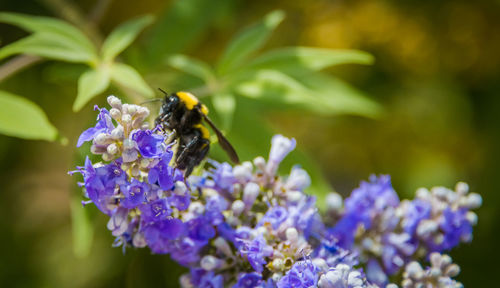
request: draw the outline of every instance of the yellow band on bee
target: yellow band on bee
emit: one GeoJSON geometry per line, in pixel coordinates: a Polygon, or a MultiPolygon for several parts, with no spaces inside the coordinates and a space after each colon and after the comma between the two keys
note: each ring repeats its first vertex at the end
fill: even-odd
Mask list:
{"type": "Polygon", "coordinates": [[[205,105],[202,104],[201,107],[201,111],[204,115],[208,115],[209,110],[208,109],[205,105]]]}
{"type": "Polygon", "coordinates": [[[210,134],[207,128],[200,124],[197,124],[192,127],[199,129],[202,134],[202,138],[207,139],[211,138],[210,137],[210,134]]]}
{"type": "Polygon", "coordinates": [[[188,92],[184,92],[180,91],[182,92],[177,92],[176,94],[185,105],[188,110],[192,110],[199,102],[199,100],[192,94],[188,92]]]}

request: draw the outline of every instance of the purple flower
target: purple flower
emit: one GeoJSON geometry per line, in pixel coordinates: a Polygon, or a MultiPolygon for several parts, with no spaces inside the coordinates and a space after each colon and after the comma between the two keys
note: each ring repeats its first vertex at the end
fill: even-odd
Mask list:
{"type": "MultiPolygon", "coordinates": [[[[172,241],[170,245],[169,250],[171,258],[177,261],[178,263],[187,267],[199,261],[200,257],[199,252],[207,243],[206,241],[198,241],[193,239],[189,237],[185,237],[177,241],[172,241]]],[[[189,226],[189,224],[186,225],[189,226]]]]}
{"type": "Polygon", "coordinates": [[[256,287],[262,283],[262,275],[258,273],[254,272],[250,273],[244,273],[240,274],[238,278],[238,282],[232,287],[234,288],[251,288],[256,287]]]}
{"type": "Polygon", "coordinates": [[[121,200],[120,204],[124,207],[129,208],[134,208],[141,204],[145,201],[146,194],[149,193],[150,185],[146,183],[136,180],[134,177],[131,182],[121,186],[121,190],[125,197],[125,198],[121,200]]]}
{"type": "Polygon", "coordinates": [[[141,232],[143,233],[145,240],[147,244],[154,253],[161,254],[165,254],[169,252],[170,245],[171,240],[179,239],[185,235],[186,228],[184,223],[180,220],[175,218],[171,218],[158,221],[148,223],[142,227],[141,232]]]}
{"type": "Polygon", "coordinates": [[[97,118],[98,121],[95,127],[92,127],[84,131],[80,136],[77,143],[77,147],[79,147],[85,142],[93,140],[98,134],[103,133],[110,133],[114,129],[114,125],[113,125],[111,116],[106,108],[99,109],[96,105],[93,110],[99,110],[100,112],[97,118]]]}
{"type": "Polygon", "coordinates": [[[214,161],[210,161],[211,164],[215,166],[215,170],[213,168],[209,174],[212,179],[211,183],[213,183],[213,187],[210,187],[220,192],[225,191],[232,193],[233,191],[233,184],[236,183],[236,180],[233,173],[233,169],[231,165],[227,163],[218,163],[214,161]]]}
{"type": "Polygon", "coordinates": [[[420,199],[416,199],[408,203],[407,207],[406,212],[402,221],[402,225],[405,232],[411,235],[414,235],[416,231],[418,225],[422,220],[430,218],[431,214],[431,210],[432,208],[430,203],[426,201],[420,199]]]}
{"type": "Polygon", "coordinates": [[[167,199],[166,198],[162,198],[143,205],[139,206],[141,213],[142,220],[145,222],[149,222],[162,220],[168,217],[171,213],[171,209],[167,199]]]}
{"type": "Polygon", "coordinates": [[[88,196],[100,211],[106,214],[111,215],[112,210],[117,206],[118,202],[115,197],[115,188],[126,183],[126,175],[116,163],[112,163],[107,165],[96,168],[86,165],[87,170],[83,172],[85,180],[85,186],[88,196]]]}
{"type": "Polygon", "coordinates": [[[107,224],[107,228],[112,231],[112,236],[117,236],[121,235],[127,231],[128,227],[128,209],[119,206],[111,217],[107,224]]]}
{"type": "Polygon", "coordinates": [[[374,217],[382,215],[385,210],[389,207],[397,207],[399,204],[399,199],[391,184],[389,176],[381,176],[377,178],[375,175],[371,175],[370,182],[361,182],[360,187],[355,189],[345,201],[345,209],[343,217],[337,223],[334,228],[329,231],[334,237],[338,239],[338,243],[342,248],[349,249],[353,243],[358,224],[362,223],[365,229],[370,229],[374,217]]]}
{"type": "Polygon", "coordinates": [[[205,209],[205,218],[213,225],[218,225],[224,221],[224,217],[222,213],[222,212],[228,208],[228,204],[226,200],[222,197],[217,195],[208,198],[205,209]]]}
{"type": "Polygon", "coordinates": [[[166,149],[164,143],[165,140],[163,136],[157,134],[153,134],[152,130],[138,130],[132,134],[132,138],[137,144],[137,146],[141,155],[146,158],[158,158],[163,155],[166,149]]]}
{"type": "Polygon", "coordinates": [[[267,264],[265,258],[271,256],[273,252],[272,247],[268,246],[265,240],[261,234],[252,240],[245,240],[237,239],[237,243],[238,249],[240,254],[248,260],[250,264],[254,269],[255,271],[259,272],[263,272],[263,265],[267,264]]]}
{"type": "Polygon", "coordinates": [[[434,242],[431,246],[432,251],[439,251],[448,250],[458,245],[462,241],[467,242],[471,240],[472,234],[472,227],[466,216],[467,214],[467,209],[459,209],[454,211],[448,206],[444,211],[440,223],[440,227],[444,234],[444,240],[439,244],[434,242]]]}
{"type": "Polygon", "coordinates": [[[371,258],[373,259],[369,260],[366,269],[366,274],[367,278],[369,281],[379,285],[383,285],[383,284],[387,283],[388,279],[387,276],[379,262],[375,259],[371,258]]]}
{"type": "Polygon", "coordinates": [[[317,287],[319,269],[313,265],[311,261],[300,261],[295,263],[289,271],[279,280],[277,284],[277,288],[286,288],[291,287],[302,288],[317,287]]]}
{"type": "Polygon", "coordinates": [[[330,237],[334,238],[339,246],[345,249],[350,249],[354,241],[355,233],[359,220],[358,216],[355,214],[348,214],[343,217],[337,222],[333,228],[329,229],[327,233],[330,237]]]}
{"type": "Polygon", "coordinates": [[[189,237],[190,237],[196,240],[203,241],[207,241],[212,238],[216,236],[216,232],[214,228],[210,223],[209,220],[202,216],[197,218],[192,219],[187,222],[187,226],[189,227],[189,237]]]}
{"type": "Polygon", "coordinates": [[[150,170],[148,176],[148,182],[155,185],[158,181],[159,186],[164,190],[168,191],[174,189],[174,170],[169,164],[173,155],[173,151],[167,150],[162,156],[160,160],[157,165],[150,170]]]}
{"type": "Polygon", "coordinates": [[[288,213],[286,208],[279,206],[274,206],[268,210],[264,216],[260,221],[258,226],[267,225],[265,224],[271,225],[271,227],[275,230],[277,230],[280,225],[287,219],[288,213]]]}
{"type": "Polygon", "coordinates": [[[224,286],[224,280],[221,274],[216,276],[213,271],[208,272],[202,269],[191,269],[191,280],[193,285],[198,288],[223,288],[224,286]]]}
{"type": "Polygon", "coordinates": [[[318,209],[316,207],[316,197],[309,196],[304,199],[304,201],[300,201],[297,205],[289,206],[288,208],[289,218],[288,220],[292,221],[291,226],[295,227],[303,232],[306,239],[312,235],[317,236],[321,236],[318,234],[323,234],[324,226],[318,213],[318,209]]]}
{"type": "Polygon", "coordinates": [[[370,182],[361,182],[360,187],[355,189],[345,201],[345,214],[357,214],[362,218],[360,219],[368,230],[371,225],[371,221],[374,215],[382,212],[387,207],[397,207],[399,203],[399,199],[391,184],[390,176],[384,175],[377,178],[374,174],[370,178],[370,182]]]}

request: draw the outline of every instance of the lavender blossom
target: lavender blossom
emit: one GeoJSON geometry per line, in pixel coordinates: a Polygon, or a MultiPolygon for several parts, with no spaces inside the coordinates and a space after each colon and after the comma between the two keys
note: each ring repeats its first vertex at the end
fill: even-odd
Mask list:
{"type": "Polygon", "coordinates": [[[326,198],[328,210],[323,216],[316,206],[317,198],[304,192],[312,182],[306,171],[298,166],[294,166],[287,177],[277,174],[281,161],[296,147],[296,141],[280,135],[273,136],[268,160],[261,157],[234,166],[209,160],[211,167],[185,179],[181,171],[172,166],[176,142],[169,142],[169,134],[157,129],[152,129],[145,121],[149,114],[147,107],[125,104],[112,95],[108,99],[111,109],[100,108],[96,126],[86,130],[78,139],[78,146],[91,141],[91,153],[101,156],[102,162],[92,163],[87,156],[84,166],[76,168],[83,176],[84,194],[98,209],[110,217],[107,227],[116,238],[113,246],[139,248],[147,246],[154,254],[167,254],[181,265],[189,268],[189,272],[180,278],[180,285],[185,288],[204,287],[264,288],[309,287],[331,288],[396,287],[388,281],[403,277],[402,287],[422,287],[430,283],[443,287],[461,287],[451,278],[458,274],[458,268],[447,256],[436,253],[448,250],[472,239],[472,227],[477,223],[477,216],[472,210],[481,206],[481,196],[469,192],[467,184],[459,183],[454,191],[441,187],[419,190],[415,199],[400,201],[391,184],[389,176],[371,176],[369,182],[362,182],[344,202],[339,194],[331,193],[326,198]],[[432,266],[424,270],[417,261],[430,260],[432,266]]]}

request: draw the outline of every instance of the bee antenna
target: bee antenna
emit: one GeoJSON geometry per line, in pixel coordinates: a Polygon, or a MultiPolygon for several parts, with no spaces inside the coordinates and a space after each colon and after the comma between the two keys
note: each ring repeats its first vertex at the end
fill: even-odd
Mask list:
{"type": "Polygon", "coordinates": [[[160,98],[155,98],[153,99],[146,100],[140,103],[140,105],[142,105],[147,103],[158,102],[163,100],[160,98]]]}
{"type": "Polygon", "coordinates": [[[169,94],[162,89],[160,88],[157,89],[166,95],[167,95],[169,94]]]}

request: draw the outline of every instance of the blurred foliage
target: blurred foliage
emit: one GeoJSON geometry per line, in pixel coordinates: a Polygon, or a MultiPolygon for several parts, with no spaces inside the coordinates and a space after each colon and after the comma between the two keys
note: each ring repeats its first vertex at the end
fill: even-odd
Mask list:
{"type": "MultiPolygon", "coordinates": [[[[453,185],[460,180],[469,182],[473,190],[483,194],[485,204],[479,211],[479,223],[473,243],[453,251],[452,255],[463,271],[459,278],[468,287],[491,287],[495,285],[493,260],[500,256],[494,246],[498,233],[498,196],[496,191],[500,138],[499,100],[500,44],[499,1],[390,1],[382,0],[254,1],[228,0],[138,1],[84,0],[75,2],[62,0],[10,1],[0,2],[0,20],[28,31],[29,35],[11,25],[1,25],[0,90],[17,99],[27,98],[34,118],[18,119],[20,113],[0,113],[1,132],[8,134],[8,126],[20,132],[32,120],[46,128],[30,131],[33,139],[59,140],[55,127],[70,140],[67,146],[0,136],[1,181],[6,184],[0,199],[3,259],[0,264],[0,286],[13,287],[177,287],[177,276],[183,270],[164,257],[142,250],[132,250],[123,255],[120,249],[110,248],[113,239],[105,227],[105,219],[91,207],[80,209],[75,183],[65,172],[82,163],[74,148],[78,134],[94,122],[95,114],[87,103],[104,105],[104,95],[116,93],[137,104],[158,87],[171,91],[189,90],[201,97],[211,110],[211,114],[245,160],[268,152],[270,136],[277,131],[297,139],[299,147],[284,164],[284,170],[299,162],[313,175],[317,190],[326,191],[331,184],[344,196],[371,173],[387,173],[393,176],[393,184],[402,197],[411,195],[418,186],[453,185]],[[78,92],[81,101],[79,114],[71,112],[78,92]],[[378,61],[372,66],[338,64],[371,64],[372,55],[352,49],[368,50],[378,61]],[[51,17],[29,17],[30,21],[18,20],[28,15],[43,15],[51,17]],[[14,55],[31,51],[36,56],[14,55]],[[43,108],[51,123],[37,106],[43,108]],[[43,61],[46,56],[57,61],[43,61]]],[[[217,144],[212,146],[211,157],[222,160],[227,158],[217,144]]]]}

